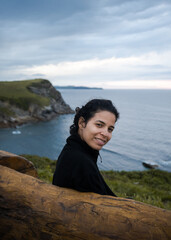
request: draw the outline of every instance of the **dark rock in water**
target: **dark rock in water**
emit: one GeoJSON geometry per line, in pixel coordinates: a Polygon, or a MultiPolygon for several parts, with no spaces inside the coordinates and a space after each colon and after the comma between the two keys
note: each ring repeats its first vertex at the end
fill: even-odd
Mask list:
{"type": "MultiPolygon", "coordinates": [[[[74,113],[74,112],[70,107],[68,104],[66,104],[62,97],[60,92],[56,90],[56,89],[48,80],[40,79],[40,81],[30,81],[30,83],[26,88],[26,89],[35,94],[48,99],[49,101],[49,105],[41,105],[35,102],[34,99],[34,95],[33,97],[33,101],[31,98],[29,102],[27,109],[23,109],[23,108],[11,103],[7,100],[3,101],[5,100],[0,101],[0,109],[5,109],[5,111],[0,111],[0,126],[1,128],[10,127],[16,127],[16,126],[31,122],[43,121],[47,121],[52,119],[60,114],[67,114],[74,113]]],[[[18,91],[20,90],[16,89],[14,89],[18,91]]],[[[22,85],[22,80],[21,83],[22,85]]]]}
{"type": "Polygon", "coordinates": [[[152,169],[155,169],[159,167],[157,164],[153,163],[143,162],[144,167],[152,169]]]}

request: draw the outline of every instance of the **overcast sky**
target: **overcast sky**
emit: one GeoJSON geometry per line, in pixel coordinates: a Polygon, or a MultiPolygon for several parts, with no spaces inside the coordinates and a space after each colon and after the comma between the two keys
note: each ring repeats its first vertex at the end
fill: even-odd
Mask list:
{"type": "Polygon", "coordinates": [[[74,85],[89,86],[109,88],[158,88],[171,89],[171,0],[59,0],[0,0],[0,81],[22,80],[26,79],[43,78],[48,79],[55,85],[74,85]]]}

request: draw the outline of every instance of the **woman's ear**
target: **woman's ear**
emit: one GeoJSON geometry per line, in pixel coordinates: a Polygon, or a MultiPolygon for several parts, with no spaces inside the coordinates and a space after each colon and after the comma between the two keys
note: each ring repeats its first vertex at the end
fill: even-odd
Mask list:
{"type": "Polygon", "coordinates": [[[78,125],[80,129],[85,128],[86,124],[85,123],[85,119],[82,117],[80,117],[78,123],[78,125]]]}

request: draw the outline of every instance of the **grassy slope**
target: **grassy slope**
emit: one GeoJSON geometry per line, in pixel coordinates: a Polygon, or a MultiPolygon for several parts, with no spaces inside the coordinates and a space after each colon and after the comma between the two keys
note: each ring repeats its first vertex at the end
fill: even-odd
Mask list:
{"type": "MultiPolygon", "coordinates": [[[[117,196],[122,197],[129,197],[139,201],[153,205],[159,207],[171,210],[171,173],[159,170],[149,170],[147,171],[137,171],[127,172],[123,171],[119,172],[111,171],[103,171],[101,172],[104,177],[106,182],[117,196]]],[[[28,155],[22,155],[29,160],[33,162],[38,171],[39,178],[51,184],[53,175],[55,169],[56,161],[43,157],[28,155]]]]}
{"type": "MultiPolygon", "coordinates": [[[[32,80],[19,81],[7,82],[0,82],[0,100],[5,101],[7,101],[11,104],[13,104],[27,111],[30,104],[30,103],[34,103],[40,105],[38,106],[42,106],[49,105],[49,99],[35,94],[31,92],[27,89],[28,86],[34,83],[39,83],[43,80],[41,79],[36,79],[32,80]]],[[[9,115],[13,115],[12,114],[11,112],[7,112],[8,110],[4,108],[0,110],[3,112],[9,115]]]]}

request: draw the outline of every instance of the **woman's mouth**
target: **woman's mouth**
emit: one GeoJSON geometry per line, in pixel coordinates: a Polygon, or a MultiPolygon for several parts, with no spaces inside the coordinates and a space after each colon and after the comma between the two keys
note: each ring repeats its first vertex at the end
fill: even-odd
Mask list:
{"type": "Polygon", "coordinates": [[[106,141],[102,139],[98,138],[95,138],[97,144],[101,146],[105,145],[106,143],[106,141]]]}

